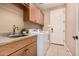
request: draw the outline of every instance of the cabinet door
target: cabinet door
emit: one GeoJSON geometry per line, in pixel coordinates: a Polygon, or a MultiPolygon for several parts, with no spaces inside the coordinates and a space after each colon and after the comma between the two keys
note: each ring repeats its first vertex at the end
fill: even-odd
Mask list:
{"type": "Polygon", "coordinates": [[[33,43],[29,45],[15,52],[9,55],[12,56],[36,56],[37,54],[36,43],[33,43]]]}
{"type": "Polygon", "coordinates": [[[36,16],[36,6],[34,4],[30,4],[29,7],[30,12],[29,16],[30,16],[29,20],[33,22],[36,22],[36,18],[35,20],[36,16]]]}
{"type": "Polygon", "coordinates": [[[28,56],[36,56],[37,54],[36,43],[34,43],[25,48],[29,49],[25,51],[25,55],[28,56]]]}
{"type": "Polygon", "coordinates": [[[43,20],[44,22],[43,18],[43,15],[41,11],[39,9],[38,11],[38,16],[37,23],[40,23],[38,24],[43,25],[43,20]]]}
{"type": "Polygon", "coordinates": [[[29,9],[30,7],[30,16],[29,14],[30,18],[30,22],[31,21],[35,23],[39,23],[37,24],[43,25],[43,17],[42,13],[39,8],[35,5],[34,4],[30,4],[29,9]]]}
{"type": "Polygon", "coordinates": [[[23,47],[22,49],[17,51],[10,55],[11,56],[24,56],[25,55],[24,51],[25,53],[25,49],[23,47]]]}

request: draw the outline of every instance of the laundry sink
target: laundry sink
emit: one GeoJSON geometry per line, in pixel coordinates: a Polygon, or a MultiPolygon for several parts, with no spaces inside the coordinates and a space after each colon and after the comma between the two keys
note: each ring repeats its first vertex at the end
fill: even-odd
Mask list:
{"type": "Polygon", "coordinates": [[[12,35],[12,34],[7,37],[12,38],[16,38],[25,36],[29,36],[26,34],[16,34],[12,35]]]}

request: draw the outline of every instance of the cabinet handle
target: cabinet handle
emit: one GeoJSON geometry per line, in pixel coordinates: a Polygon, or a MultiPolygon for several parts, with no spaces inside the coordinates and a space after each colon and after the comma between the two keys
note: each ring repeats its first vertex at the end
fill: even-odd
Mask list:
{"type": "Polygon", "coordinates": [[[24,52],[25,52],[29,49],[25,49],[24,52]]]}

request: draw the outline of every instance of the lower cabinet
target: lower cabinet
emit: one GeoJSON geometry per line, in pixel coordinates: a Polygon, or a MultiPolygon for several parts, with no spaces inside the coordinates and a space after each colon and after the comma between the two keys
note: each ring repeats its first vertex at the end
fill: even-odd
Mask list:
{"type": "Polygon", "coordinates": [[[37,51],[36,47],[36,43],[34,43],[26,47],[25,54],[25,55],[30,56],[36,56],[37,54],[37,53],[36,49],[37,51]]]}
{"type": "Polygon", "coordinates": [[[14,52],[15,53],[13,53],[8,56],[24,56],[25,54],[24,53],[25,49],[23,48],[19,50],[14,52]]]}
{"type": "Polygon", "coordinates": [[[29,45],[22,48],[17,51],[13,52],[15,53],[10,54],[10,56],[36,56],[37,54],[37,53],[36,49],[37,51],[36,47],[36,43],[35,42],[31,44],[29,44],[29,45]]]}

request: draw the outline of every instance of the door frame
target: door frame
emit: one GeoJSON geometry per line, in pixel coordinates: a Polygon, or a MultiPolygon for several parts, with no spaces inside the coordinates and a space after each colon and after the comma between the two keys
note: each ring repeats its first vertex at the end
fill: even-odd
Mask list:
{"type": "MultiPolygon", "coordinates": [[[[79,16],[78,18],[79,14],[79,5],[78,7],[79,4],[77,2],[76,7],[76,28],[75,26],[76,30],[76,36],[77,34],[79,38],[78,29],[79,31],[78,27],[79,27],[78,25],[79,21],[78,23],[79,19],[79,16]]],[[[77,40],[76,41],[76,56],[79,56],[79,47],[78,42],[79,44],[79,39],[77,40]]]]}

